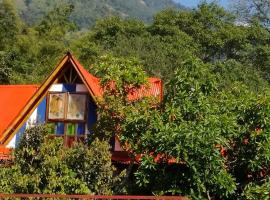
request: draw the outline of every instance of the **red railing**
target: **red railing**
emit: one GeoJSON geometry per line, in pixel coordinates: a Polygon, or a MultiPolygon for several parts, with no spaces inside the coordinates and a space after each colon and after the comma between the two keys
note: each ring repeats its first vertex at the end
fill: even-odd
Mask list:
{"type": "Polygon", "coordinates": [[[178,196],[143,196],[117,195],[111,195],[113,196],[105,195],[72,195],[52,194],[0,194],[0,200],[7,198],[32,198],[30,199],[37,198],[55,198],[74,199],[82,199],[99,200],[103,199],[104,200],[188,200],[187,198],[178,196]]]}

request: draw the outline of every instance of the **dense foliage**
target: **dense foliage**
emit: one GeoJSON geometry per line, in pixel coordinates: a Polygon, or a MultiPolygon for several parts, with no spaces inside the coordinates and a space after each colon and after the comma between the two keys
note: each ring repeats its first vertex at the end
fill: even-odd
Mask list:
{"type": "MultiPolygon", "coordinates": [[[[228,85],[224,87],[223,77],[215,72],[215,66],[211,66],[194,57],[190,57],[175,71],[174,76],[167,85],[167,94],[161,107],[156,107],[156,102],[151,99],[145,99],[137,102],[129,103],[122,96],[127,94],[120,92],[136,87],[136,83],[127,88],[123,80],[129,81],[128,76],[117,73],[115,66],[121,65],[123,61],[114,59],[104,61],[96,67],[102,71],[104,65],[111,66],[112,71],[104,75],[110,80],[113,76],[116,81],[120,80],[116,88],[108,88],[107,96],[99,110],[100,118],[97,125],[98,133],[104,137],[116,132],[133,160],[132,166],[136,161],[136,157],[140,156],[140,164],[131,181],[131,190],[136,193],[152,193],[162,195],[167,194],[179,194],[192,197],[192,199],[205,199],[214,198],[219,199],[246,198],[241,194],[249,196],[254,193],[252,187],[258,187],[255,183],[261,183],[268,175],[268,169],[270,160],[269,147],[270,143],[269,126],[269,114],[270,108],[268,91],[259,95],[248,89],[246,85],[237,81],[230,82],[230,91],[228,85]],[[244,188],[247,192],[243,193],[244,188]]],[[[132,63],[126,62],[124,66],[128,69],[132,67],[132,63]]],[[[269,187],[265,184],[262,190],[268,191],[269,187]]],[[[142,78],[133,76],[135,82],[142,78]]],[[[138,68],[138,75],[142,71],[138,68]]]]}
{"type": "Polygon", "coordinates": [[[63,140],[59,138],[50,139],[48,134],[47,128],[42,126],[37,126],[27,130],[24,135],[15,152],[15,160],[13,166],[6,168],[1,168],[0,175],[0,193],[35,193],[40,194],[45,193],[56,194],[112,194],[113,188],[118,180],[117,177],[112,177],[115,170],[111,163],[111,157],[108,143],[100,141],[97,139],[92,142],[90,146],[80,144],[76,144],[70,148],[65,148],[63,145],[63,140]]]}
{"type": "MultiPolygon", "coordinates": [[[[85,66],[89,66],[90,71],[101,77],[106,90],[106,97],[99,102],[99,121],[96,126],[96,136],[103,140],[108,140],[116,133],[132,159],[125,178],[119,186],[124,186],[129,194],[185,195],[195,199],[269,199],[270,133],[270,102],[269,77],[270,51],[269,46],[270,36],[269,29],[255,19],[250,20],[248,26],[237,25],[235,16],[216,5],[203,3],[196,9],[183,11],[165,10],[158,13],[151,24],[147,25],[140,21],[132,19],[123,20],[119,17],[111,17],[97,21],[93,29],[83,32],[76,32],[70,19],[76,7],[69,5],[56,7],[37,24],[29,26],[22,23],[10,1],[4,0],[0,4],[1,41],[5,41],[0,47],[0,83],[27,83],[40,82],[67,49],[71,49],[85,66]],[[127,101],[126,95],[131,90],[146,82],[146,77],[151,75],[161,77],[164,82],[165,95],[162,104],[157,104],[157,99],[147,98],[134,102],[127,101]],[[10,18],[15,19],[9,30],[10,18]],[[10,31],[5,36],[1,35],[4,31],[10,31]]],[[[15,160],[15,166],[1,171],[1,180],[15,180],[17,175],[21,178],[17,188],[9,188],[6,181],[0,181],[1,186],[11,192],[40,192],[110,193],[112,189],[112,175],[109,169],[88,166],[85,171],[91,174],[97,171],[110,177],[98,191],[88,181],[94,177],[103,180],[104,177],[81,174],[78,163],[74,162],[77,158],[83,159],[82,163],[90,163],[97,152],[80,145],[64,152],[57,140],[47,145],[38,145],[41,157],[31,157],[30,153],[19,149],[17,155],[21,159],[15,160]],[[47,177],[55,178],[55,169],[60,169],[63,174],[54,185],[46,184],[47,177]],[[28,156],[45,168],[22,162],[28,156]],[[70,185],[63,185],[65,178],[70,177],[72,188],[80,187],[82,190],[70,190],[70,185]],[[45,185],[35,186],[43,175],[45,185]],[[29,190],[24,191],[27,184],[32,184],[29,190]],[[63,159],[52,160],[61,154],[63,159]],[[28,170],[36,171],[32,177],[28,170]],[[57,151],[49,151],[51,145],[57,151]],[[53,171],[47,172],[50,167],[53,171]]]]}

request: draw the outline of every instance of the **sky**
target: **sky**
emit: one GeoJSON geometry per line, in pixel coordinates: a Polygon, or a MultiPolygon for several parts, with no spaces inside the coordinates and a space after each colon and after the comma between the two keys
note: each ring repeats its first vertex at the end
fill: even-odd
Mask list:
{"type": "MultiPolygon", "coordinates": [[[[173,1],[178,2],[187,7],[195,7],[202,1],[200,0],[175,0],[173,1]]],[[[216,0],[218,3],[226,8],[228,7],[230,0],[216,0]]],[[[213,0],[205,0],[208,2],[213,2],[213,0]]]]}

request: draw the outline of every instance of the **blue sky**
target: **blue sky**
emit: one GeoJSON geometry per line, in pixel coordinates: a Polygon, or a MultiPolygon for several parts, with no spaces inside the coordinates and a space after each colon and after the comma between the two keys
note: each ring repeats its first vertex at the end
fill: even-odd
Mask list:
{"type": "MultiPolygon", "coordinates": [[[[198,4],[199,2],[200,4],[201,0],[175,0],[173,1],[178,2],[185,6],[190,7],[196,7],[198,4]]],[[[216,2],[217,2],[221,5],[225,7],[225,8],[228,7],[230,0],[216,0],[216,2]]],[[[213,2],[213,0],[207,0],[207,2],[213,2]]]]}

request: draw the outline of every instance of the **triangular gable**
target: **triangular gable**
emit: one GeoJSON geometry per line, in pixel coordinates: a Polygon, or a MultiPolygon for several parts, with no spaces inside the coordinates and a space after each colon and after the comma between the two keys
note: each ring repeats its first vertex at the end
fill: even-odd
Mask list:
{"type": "MultiPolygon", "coordinates": [[[[33,95],[27,102],[23,108],[19,109],[16,117],[10,121],[9,125],[2,133],[2,135],[0,131],[0,147],[7,144],[27,120],[35,109],[45,96],[51,85],[57,82],[57,80],[63,71],[71,64],[88,90],[90,94],[94,101],[97,101],[98,98],[102,98],[103,90],[100,84],[100,80],[96,77],[91,74],[80,64],[78,60],[69,53],[67,53],[64,57],[49,76],[41,85],[33,95]]],[[[158,97],[162,100],[162,83],[160,79],[154,78],[149,78],[148,80],[151,86],[142,86],[128,95],[128,100],[135,100],[143,97],[144,96],[153,96],[158,97]]]]}
{"type": "Polygon", "coordinates": [[[0,136],[0,146],[2,145],[6,145],[12,138],[20,128],[27,120],[30,116],[31,114],[46,95],[47,91],[48,91],[52,84],[56,82],[58,77],[60,76],[61,72],[65,70],[65,68],[70,66],[69,63],[71,63],[74,68],[83,82],[86,86],[92,98],[93,98],[95,101],[98,96],[96,84],[95,77],[85,70],[79,62],[69,53],[68,52],[49,76],[41,85],[38,90],[34,93],[32,97],[27,103],[25,106],[18,114],[10,123],[9,125],[0,136]]]}

